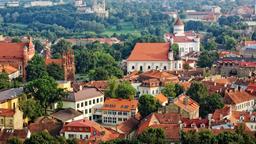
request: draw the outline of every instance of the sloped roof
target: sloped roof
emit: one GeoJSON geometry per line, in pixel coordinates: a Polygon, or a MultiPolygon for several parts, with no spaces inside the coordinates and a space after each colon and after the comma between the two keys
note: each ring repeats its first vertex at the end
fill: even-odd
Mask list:
{"type": "Polygon", "coordinates": [[[23,93],[23,87],[19,87],[21,88],[13,88],[6,90],[0,92],[0,103],[7,102],[5,101],[10,100],[16,98],[21,94],[23,93]]]}
{"type": "Polygon", "coordinates": [[[56,112],[50,115],[53,117],[57,119],[62,121],[63,122],[67,122],[65,121],[71,120],[79,116],[83,115],[83,113],[79,111],[77,111],[71,108],[66,108],[68,109],[63,109],[56,112]]]}
{"type": "Polygon", "coordinates": [[[184,25],[184,24],[180,18],[178,17],[174,25],[184,25]]]}
{"type": "Polygon", "coordinates": [[[225,99],[228,98],[232,101],[232,103],[236,104],[252,100],[254,99],[254,97],[248,93],[244,91],[229,91],[231,92],[226,92],[224,99],[225,97],[225,99]]]}
{"type": "Polygon", "coordinates": [[[138,105],[138,100],[121,99],[110,98],[106,99],[102,108],[100,109],[103,110],[108,110],[121,111],[125,111],[127,112],[132,110],[130,109],[137,109],[138,105]]]}
{"type": "Polygon", "coordinates": [[[88,99],[101,96],[104,94],[96,88],[85,88],[77,92],[72,92],[69,96],[64,99],[64,100],[71,101],[75,102],[88,99]]]}
{"type": "Polygon", "coordinates": [[[170,46],[170,44],[168,43],[137,43],[134,48],[127,60],[130,61],[168,61],[168,54],[170,46]]]}
{"type": "Polygon", "coordinates": [[[174,104],[181,108],[182,109],[188,112],[191,112],[199,110],[199,106],[200,107],[198,103],[189,97],[185,95],[180,95],[178,98],[174,99],[174,104]],[[187,105],[185,102],[186,100],[185,100],[187,97],[187,105]]]}
{"type": "Polygon", "coordinates": [[[166,96],[161,93],[156,96],[155,97],[160,103],[161,104],[166,103],[164,102],[168,102],[168,98],[166,96]]]}
{"type": "Polygon", "coordinates": [[[15,113],[16,112],[12,109],[8,109],[0,108],[0,116],[5,117],[12,117],[15,113]]]}
{"type": "Polygon", "coordinates": [[[18,69],[10,65],[0,65],[0,73],[3,72],[4,72],[8,74],[12,74],[18,71],[18,69]]]}
{"type": "Polygon", "coordinates": [[[28,43],[14,43],[0,42],[0,58],[18,58],[22,59],[23,57],[24,47],[27,46],[28,48],[28,43]]]}

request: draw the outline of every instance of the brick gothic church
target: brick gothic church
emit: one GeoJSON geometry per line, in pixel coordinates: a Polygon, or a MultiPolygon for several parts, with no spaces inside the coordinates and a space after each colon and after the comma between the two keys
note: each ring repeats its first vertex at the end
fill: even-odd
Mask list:
{"type": "Polygon", "coordinates": [[[74,81],[75,79],[75,69],[74,54],[73,50],[70,49],[66,52],[62,54],[62,58],[58,59],[52,59],[51,56],[50,48],[47,48],[45,54],[45,61],[46,65],[52,64],[56,64],[62,66],[64,70],[64,80],[67,81],[74,81]]]}
{"type": "Polygon", "coordinates": [[[4,41],[0,41],[0,65],[2,66],[6,66],[6,67],[10,66],[14,68],[19,72],[23,79],[24,81],[26,78],[26,71],[25,69],[28,64],[28,60],[29,61],[34,57],[35,53],[34,45],[33,45],[32,41],[32,37],[28,37],[28,41],[27,42],[23,42],[15,43],[4,41]]]}

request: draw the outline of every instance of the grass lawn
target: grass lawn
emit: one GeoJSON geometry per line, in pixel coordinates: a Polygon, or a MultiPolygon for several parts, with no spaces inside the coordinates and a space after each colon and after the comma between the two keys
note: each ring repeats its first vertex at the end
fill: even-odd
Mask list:
{"type": "Polygon", "coordinates": [[[130,33],[134,34],[138,36],[140,36],[140,31],[134,28],[134,27],[131,22],[125,22],[121,23],[121,30],[117,30],[116,27],[117,26],[114,26],[108,29],[102,33],[103,35],[112,36],[114,33],[119,34],[126,34],[130,33]]]}

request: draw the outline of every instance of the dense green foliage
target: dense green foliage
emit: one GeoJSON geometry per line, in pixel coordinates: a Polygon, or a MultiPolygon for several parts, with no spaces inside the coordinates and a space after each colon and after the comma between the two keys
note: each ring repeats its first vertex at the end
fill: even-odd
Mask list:
{"type": "Polygon", "coordinates": [[[210,68],[213,64],[219,57],[217,52],[215,52],[203,51],[199,57],[197,64],[198,66],[204,68],[206,67],[210,68]]]}
{"type": "Polygon", "coordinates": [[[25,93],[30,96],[33,96],[34,99],[37,100],[43,109],[44,110],[43,113],[45,116],[47,108],[52,104],[57,102],[61,100],[66,94],[63,89],[57,88],[57,84],[53,78],[49,77],[45,77],[43,78],[36,79],[28,83],[25,87],[25,93]]]}
{"type": "Polygon", "coordinates": [[[42,116],[43,112],[42,110],[43,110],[39,102],[33,99],[34,98],[30,98],[28,99],[24,98],[24,99],[20,101],[19,106],[19,107],[23,113],[23,117],[25,118],[29,118],[29,120],[33,121],[37,118],[41,116],[42,116]]]}
{"type": "Polygon", "coordinates": [[[159,102],[151,95],[145,95],[147,94],[140,96],[139,100],[139,104],[138,109],[142,117],[145,117],[150,114],[157,111],[160,106],[159,102]]]}
{"type": "Polygon", "coordinates": [[[138,139],[141,143],[154,144],[162,144],[166,143],[164,130],[160,128],[148,128],[139,135],[138,139]]]}
{"type": "Polygon", "coordinates": [[[224,104],[222,100],[222,97],[218,94],[209,94],[208,90],[206,87],[206,86],[199,82],[193,82],[190,88],[188,89],[187,94],[189,96],[198,103],[199,103],[200,107],[200,115],[201,117],[205,117],[210,113],[212,113],[217,109],[223,108],[224,104]]]}
{"type": "Polygon", "coordinates": [[[29,62],[27,67],[26,68],[26,75],[27,81],[31,81],[36,79],[44,77],[48,75],[46,68],[45,62],[43,57],[39,56],[40,55],[35,55],[31,61],[29,62]]]}
{"type": "Polygon", "coordinates": [[[48,75],[52,77],[56,80],[64,80],[64,70],[62,66],[55,64],[50,64],[48,65],[47,66],[47,73],[50,74],[48,75]]]}
{"type": "Polygon", "coordinates": [[[174,98],[178,96],[183,93],[184,89],[183,91],[183,88],[178,84],[169,83],[166,85],[165,86],[161,91],[164,95],[170,98],[174,98]]]}

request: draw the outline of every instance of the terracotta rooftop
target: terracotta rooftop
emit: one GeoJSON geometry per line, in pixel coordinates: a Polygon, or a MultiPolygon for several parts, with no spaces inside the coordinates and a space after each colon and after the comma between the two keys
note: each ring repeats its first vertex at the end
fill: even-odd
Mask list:
{"type": "Polygon", "coordinates": [[[127,60],[130,61],[168,61],[168,54],[170,46],[170,44],[168,43],[137,43],[131,53],[127,60]]]}
{"type": "Polygon", "coordinates": [[[84,100],[92,98],[98,97],[103,95],[103,93],[96,88],[85,88],[77,92],[73,92],[68,96],[63,100],[69,101],[71,101],[75,102],[84,100]]]}
{"type": "Polygon", "coordinates": [[[64,123],[69,120],[72,120],[77,117],[83,115],[83,113],[79,111],[77,111],[71,108],[66,108],[68,109],[62,109],[58,111],[51,114],[51,117],[55,118],[62,121],[64,123]]]}
{"type": "Polygon", "coordinates": [[[34,123],[30,123],[28,127],[31,133],[35,133],[43,131],[46,131],[50,133],[51,135],[55,136],[59,135],[59,133],[63,125],[62,126],[62,122],[58,121],[55,119],[48,117],[40,117],[36,119],[34,123]]]}
{"type": "Polygon", "coordinates": [[[198,103],[197,102],[193,100],[189,97],[185,95],[180,95],[180,96],[174,99],[174,104],[181,108],[182,109],[188,112],[193,112],[199,110],[199,106],[200,107],[198,103]]]}
{"type": "Polygon", "coordinates": [[[192,125],[196,126],[198,128],[202,127],[203,124],[206,129],[209,125],[209,123],[208,119],[202,119],[200,118],[196,119],[182,118],[181,120],[183,124],[183,127],[188,128],[192,128],[193,126],[192,125]]]}
{"type": "Polygon", "coordinates": [[[27,46],[28,48],[28,43],[14,43],[0,42],[0,59],[3,58],[18,58],[22,59],[23,57],[24,48],[27,46]]]}
{"type": "Polygon", "coordinates": [[[100,90],[104,90],[107,89],[108,85],[108,82],[104,80],[100,80],[98,81],[91,81],[87,83],[84,84],[84,86],[90,87],[94,87],[100,90]]]}
{"type": "Polygon", "coordinates": [[[155,96],[155,97],[160,103],[161,104],[168,102],[168,98],[164,95],[161,93],[155,96]]]}
{"type": "Polygon", "coordinates": [[[138,100],[121,99],[109,98],[107,98],[104,103],[103,107],[100,109],[105,110],[121,111],[125,111],[128,112],[132,110],[134,110],[138,108],[138,100]]]}
{"type": "Polygon", "coordinates": [[[248,93],[244,91],[229,91],[231,92],[226,92],[225,95],[224,99],[226,100],[230,99],[233,104],[237,104],[252,100],[254,99],[254,97],[248,93]]]}
{"type": "Polygon", "coordinates": [[[120,134],[114,133],[112,131],[105,128],[99,124],[93,121],[88,120],[86,119],[82,119],[84,120],[79,120],[71,122],[67,124],[62,128],[61,133],[66,132],[80,132],[87,131],[88,127],[90,129],[91,135],[88,140],[91,141],[89,140],[103,141],[107,141],[118,138],[120,134]],[[92,129],[94,130],[96,131],[92,131],[92,129]]]}
{"type": "Polygon", "coordinates": [[[16,137],[22,140],[25,140],[27,138],[28,134],[28,130],[26,129],[17,130],[7,129],[3,129],[0,133],[0,142],[4,142],[4,143],[9,139],[13,137],[16,137]]]}
{"type": "Polygon", "coordinates": [[[244,46],[256,46],[256,41],[244,41],[244,46]]]}
{"type": "Polygon", "coordinates": [[[213,119],[216,121],[220,121],[224,119],[226,117],[230,117],[232,112],[231,111],[231,107],[226,105],[227,106],[225,106],[221,109],[216,109],[213,114],[212,116],[212,120],[213,119]]]}
{"type": "Polygon", "coordinates": [[[3,72],[8,74],[12,74],[18,71],[18,69],[10,65],[0,65],[0,73],[4,73],[3,72]]]}
{"type": "Polygon", "coordinates": [[[136,119],[132,117],[122,123],[117,125],[118,132],[119,131],[121,131],[121,133],[128,134],[129,134],[137,128],[139,124],[139,120],[136,119]]]}

